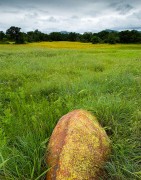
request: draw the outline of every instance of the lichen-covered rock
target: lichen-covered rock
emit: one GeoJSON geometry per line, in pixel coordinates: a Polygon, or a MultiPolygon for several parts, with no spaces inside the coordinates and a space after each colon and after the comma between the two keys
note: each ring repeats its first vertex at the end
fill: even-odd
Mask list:
{"type": "Polygon", "coordinates": [[[106,160],[110,150],[109,139],[104,130],[100,125],[94,116],[92,116],[89,112],[82,110],[75,110],[63,116],[59,121],[54,130],[50,139],[47,151],[47,155],[46,159],[50,169],[47,174],[47,180],[95,180],[99,179],[98,177],[102,176],[101,169],[103,165],[106,160]]]}

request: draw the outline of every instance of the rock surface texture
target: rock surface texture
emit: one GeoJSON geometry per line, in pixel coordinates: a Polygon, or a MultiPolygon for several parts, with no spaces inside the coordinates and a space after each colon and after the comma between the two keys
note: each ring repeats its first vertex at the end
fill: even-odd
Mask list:
{"type": "Polygon", "coordinates": [[[97,180],[102,177],[102,168],[105,162],[110,151],[110,142],[108,137],[104,129],[100,125],[94,116],[90,113],[84,110],[75,110],[67,114],[62,117],[57,124],[51,136],[48,146],[46,159],[47,163],[50,168],[45,179],[50,180],[97,180]]]}

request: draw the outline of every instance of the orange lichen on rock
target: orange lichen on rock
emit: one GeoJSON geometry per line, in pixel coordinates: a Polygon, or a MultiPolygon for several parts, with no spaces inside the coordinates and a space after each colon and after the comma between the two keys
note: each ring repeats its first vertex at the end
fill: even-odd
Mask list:
{"type": "Polygon", "coordinates": [[[75,110],[65,115],[60,119],[53,132],[50,139],[47,151],[47,164],[49,165],[50,169],[47,174],[47,180],[93,180],[98,179],[101,175],[100,171],[104,164],[110,151],[110,142],[108,137],[104,129],[100,125],[94,116],[92,116],[89,112],[82,110],[75,110]]]}

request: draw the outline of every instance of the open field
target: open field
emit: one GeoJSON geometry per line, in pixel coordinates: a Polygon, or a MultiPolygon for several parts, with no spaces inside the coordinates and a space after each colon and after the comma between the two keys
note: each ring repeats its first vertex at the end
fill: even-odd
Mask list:
{"type": "Polygon", "coordinates": [[[82,108],[90,111],[97,116],[98,120],[106,130],[112,142],[112,153],[110,158],[105,167],[107,174],[107,179],[126,180],[135,180],[141,178],[141,93],[141,45],[95,45],[84,43],[54,42],[48,42],[44,43],[36,43],[24,45],[0,45],[0,180],[34,180],[43,179],[47,170],[47,166],[44,160],[44,156],[47,144],[52,131],[60,117],[70,111],[82,108]]]}

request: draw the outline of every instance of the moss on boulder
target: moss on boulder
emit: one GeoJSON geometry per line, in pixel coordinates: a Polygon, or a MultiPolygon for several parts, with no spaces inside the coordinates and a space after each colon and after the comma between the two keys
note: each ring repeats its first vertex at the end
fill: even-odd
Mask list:
{"type": "Polygon", "coordinates": [[[100,125],[94,116],[90,113],[84,110],[75,110],[63,116],[59,121],[54,130],[52,134],[48,145],[46,161],[50,168],[47,174],[47,180],[89,180],[93,179],[93,180],[97,179],[103,175],[101,170],[105,162],[110,151],[110,142],[108,137],[104,129],[100,125]]]}

